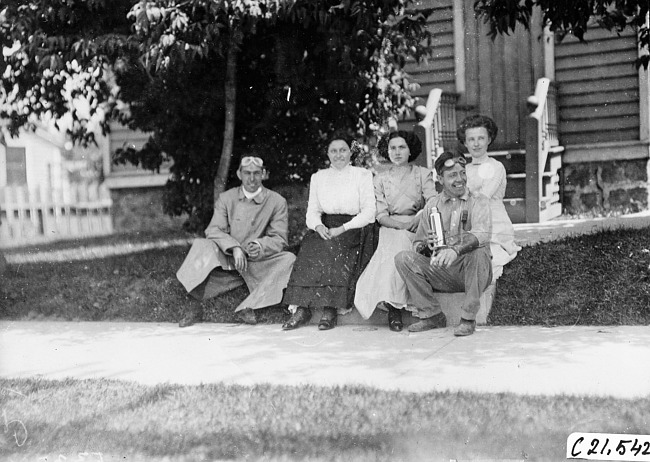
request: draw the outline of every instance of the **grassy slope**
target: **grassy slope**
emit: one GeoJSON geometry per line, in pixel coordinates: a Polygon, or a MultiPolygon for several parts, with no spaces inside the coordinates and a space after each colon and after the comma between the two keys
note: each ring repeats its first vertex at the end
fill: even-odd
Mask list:
{"type": "MultiPolygon", "coordinates": [[[[493,325],[650,325],[650,229],[608,231],[525,247],[515,260],[508,265],[498,283],[498,288],[489,321],[493,325]]],[[[176,322],[187,305],[193,303],[176,279],[175,274],[189,248],[189,244],[177,244],[169,247],[79,261],[11,264],[0,286],[0,317],[8,319],[110,320],[176,322]]],[[[245,287],[232,291],[219,299],[204,302],[206,320],[214,322],[234,322],[233,307],[248,294],[245,287]]],[[[113,237],[85,242],[85,246],[105,244],[113,250],[144,242],[157,242],[161,245],[169,244],[172,237],[178,242],[179,236],[161,236],[113,237]]],[[[277,323],[288,317],[286,311],[278,307],[262,311],[262,321],[277,323]]],[[[75,252],[75,243],[59,243],[39,250],[49,250],[75,252]]],[[[33,248],[20,250],[24,256],[37,250],[33,248]]],[[[15,250],[7,253],[8,257],[18,256],[15,250]]]]}
{"type": "Polygon", "coordinates": [[[338,388],[204,385],[191,387],[164,385],[149,387],[110,380],[56,381],[29,380],[0,380],[0,399],[7,422],[14,421],[0,437],[0,451],[17,458],[29,454],[56,456],[62,454],[70,456],[82,452],[112,454],[119,460],[128,455],[137,455],[148,460],[160,460],[166,457],[185,460],[293,460],[425,460],[476,459],[563,460],[567,436],[574,431],[648,434],[650,422],[644,410],[650,408],[650,399],[624,400],[577,397],[521,397],[509,394],[436,393],[418,394],[381,391],[357,387],[338,388]]]}
{"type": "Polygon", "coordinates": [[[491,325],[650,325],[650,228],[603,231],[588,235],[572,237],[524,248],[513,262],[505,267],[503,276],[498,281],[497,293],[490,318],[491,325]]]}

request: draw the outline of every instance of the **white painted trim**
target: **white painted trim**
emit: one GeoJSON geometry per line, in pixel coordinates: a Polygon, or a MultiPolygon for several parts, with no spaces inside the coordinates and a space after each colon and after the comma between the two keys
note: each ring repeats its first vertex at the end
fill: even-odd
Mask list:
{"type": "Polygon", "coordinates": [[[550,26],[547,25],[544,29],[543,38],[544,64],[544,76],[554,82],[555,80],[555,63],[554,59],[555,47],[554,48],[555,37],[554,33],[550,31],[550,26]]]}
{"type": "Polygon", "coordinates": [[[629,160],[650,158],[650,144],[646,141],[621,141],[596,144],[570,145],[566,146],[562,159],[564,164],[611,161],[620,160],[629,160]]]}
{"type": "MultiPolygon", "coordinates": [[[[640,67],[639,72],[639,137],[641,141],[650,141],[650,72],[642,67],[640,67]]],[[[639,51],[639,56],[646,55],[648,54],[648,50],[644,49],[639,51]]],[[[649,16],[646,16],[646,28],[649,24],[649,16]]]]}
{"type": "MultiPolygon", "coordinates": [[[[647,162],[646,169],[647,167],[647,177],[649,180],[650,182],[650,162],[647,162]]],[[[647,204],[650,204],[650,187],[647,188],[647,204]]]]}
{"type": "Polygon", "coordinates": [[[641,141],[650,141],[650,72],[642,67],[639,70],[639,137],[641,141]]]}
{"type": "Polygon", "coordinates": [[[112,166],[110,148],[110,140],[108,136],[101,136],[98,140],[98,145],[100,146],[100,150],[102,154],[103,166],[103,172],[105,176],[110,175],[112,166]]]}
{"type": "Polygon", "coordinates": [[[149,175],[140,175],[118,176],[110,177],[106,178],[103,184],[110,189],[138,188],[157,187],[164,186],[169,179],[169,175],[161,174],[151,174],[149,175]]]}
{"type": "Polygon", "coordinates": [[[455,92],[463,96],[466,90],[465,81],[466,74],[465,63],[465,32],[464,13],[463,0],[453,0],[453,20],[454,42],[455,77],[455,92]]]}

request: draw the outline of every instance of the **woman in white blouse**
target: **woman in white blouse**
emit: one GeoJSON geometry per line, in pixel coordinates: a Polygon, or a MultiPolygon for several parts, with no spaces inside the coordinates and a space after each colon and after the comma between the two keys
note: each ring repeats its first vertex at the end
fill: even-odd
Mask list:
{"type": "Polygon", "coordinates": [[[472,162],[466,165],[467,187],[473,193],[481,193],[490,199],[490,205],[492,220],[492,236],[490,246],[493,259],[493,272],[495,281],[502,273],[503,266],[516,257],[517,253],[521,248],[514,241],[514,229],[503,202],[506,189],[506,172],[502,163],[489,156],[487,150],[498,134],[498,128],[495,122],[489,117],[480,115],[473,115],[465,118],[459,125],[457,131],[457,136],[460,142],[464,144],[472,158],[472,162]]]}
{"type": "Polygon", "coordinates": [[[306,224],[310,231],[303,240],[283,300],[294,313],[290,319],[282,326],[283,330],[291,330],[308,323],[311,318],[311,308],[323,308],[323,314],[319,324],[320,331],[336,327],[338,313],[348,312],[352,306],[356,280],[360,271],[359,264],[360,256],[367,254],[366,234],[375,220],[375,200],[372,173],[368,170],[350,165],[351,143],[346,135],[336,133],[330,140],[327,152],[330,162],[330,167],[312,174],[306,216],[306,224]]]}

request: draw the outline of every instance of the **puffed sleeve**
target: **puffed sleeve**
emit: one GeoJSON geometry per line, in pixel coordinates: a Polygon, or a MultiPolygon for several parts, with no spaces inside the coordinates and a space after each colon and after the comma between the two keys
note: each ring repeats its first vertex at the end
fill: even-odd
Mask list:
{"type": "Polygon", "coordinates": [[[374,177],[373,184],[374,182],[374,191],[376,203],[376,219],[378,220],[383,217],[389,216],[388,205],[387,200],[385,194],[383,176],[384,175],[378,174],[374,177]]]}
{"type": "Polygon", "coordinates": [[[372,173],[368,170],[359,167],[358,188],[360,212],[351,220],[343,225],[345,230],[361,228],[375,221],[376,206],[372,173]]]}
{"type": "Polygon", "coordinates": [[[484,195],[490,200],[498,190],[500,186],[506,179],[506,174],[505,167],[498,160],[493,162],[487,163],[480,165],[478,171],[482,181],[482,185],[480,193],[484,195]]]}
{"type": "Polygon", "coordinates": [[[312,175],[309,188],[309,193],[308,204],[306,214],[306,224],[309,229],[315,230],[317,226],[322,225],[321,217],[323,212],[323,210],[318,197],[318,172],[312,175]]]}
{"type": "Polygon", "coordinates": [[[431,198],[436,196],[437,192],[435,188],[435,182],[434,182],[432,170],[422,167],[421,166],[422,192],[425,204],[431,198]]]}

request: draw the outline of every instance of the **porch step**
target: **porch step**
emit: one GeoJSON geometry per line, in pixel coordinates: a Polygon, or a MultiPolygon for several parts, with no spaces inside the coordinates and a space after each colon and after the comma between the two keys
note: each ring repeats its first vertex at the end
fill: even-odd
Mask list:
{"type": "Polygon", "coordinates": [[[525,197],[526,191],[526,173],[517,173],[513,174],[506,174],[507,182],[504,200],[521,198],[525,197]]]}
{"type": "Polygon", "coordinates": [[[512,150],[492,151],[487,152],[489,156],[494,158],[504,165],[507,175],[520,174],[525,174],[526,169],[525,160],[525,150],[517,149],[512,150]]]}
{"type": "Polygon", "coordinates": [[[526,209],[525,198],[520,197],[518,198],[505,198],[503,201],[507,212],[513,224],[518,223],[526,223],[526,209]]]}
{"type": "Polygon", "coordinates": [[[523,149],[507,149],[505,150],[498,150],[490,151],[489,150],[488,155],[494,157],[505,157],[521,155],[525,155],[526,151],[523,149]]]}
{"type": "Polygon", "coordinates": [[[526,212],[525,200],[526,190],[526,151],[522,149],[508,149],[510,150],[489,151],[488,155],[496,159],[504,165],[506,172],[507,183],[505,195],[503,202],[512,223],[524,223],[526,212]]]}

